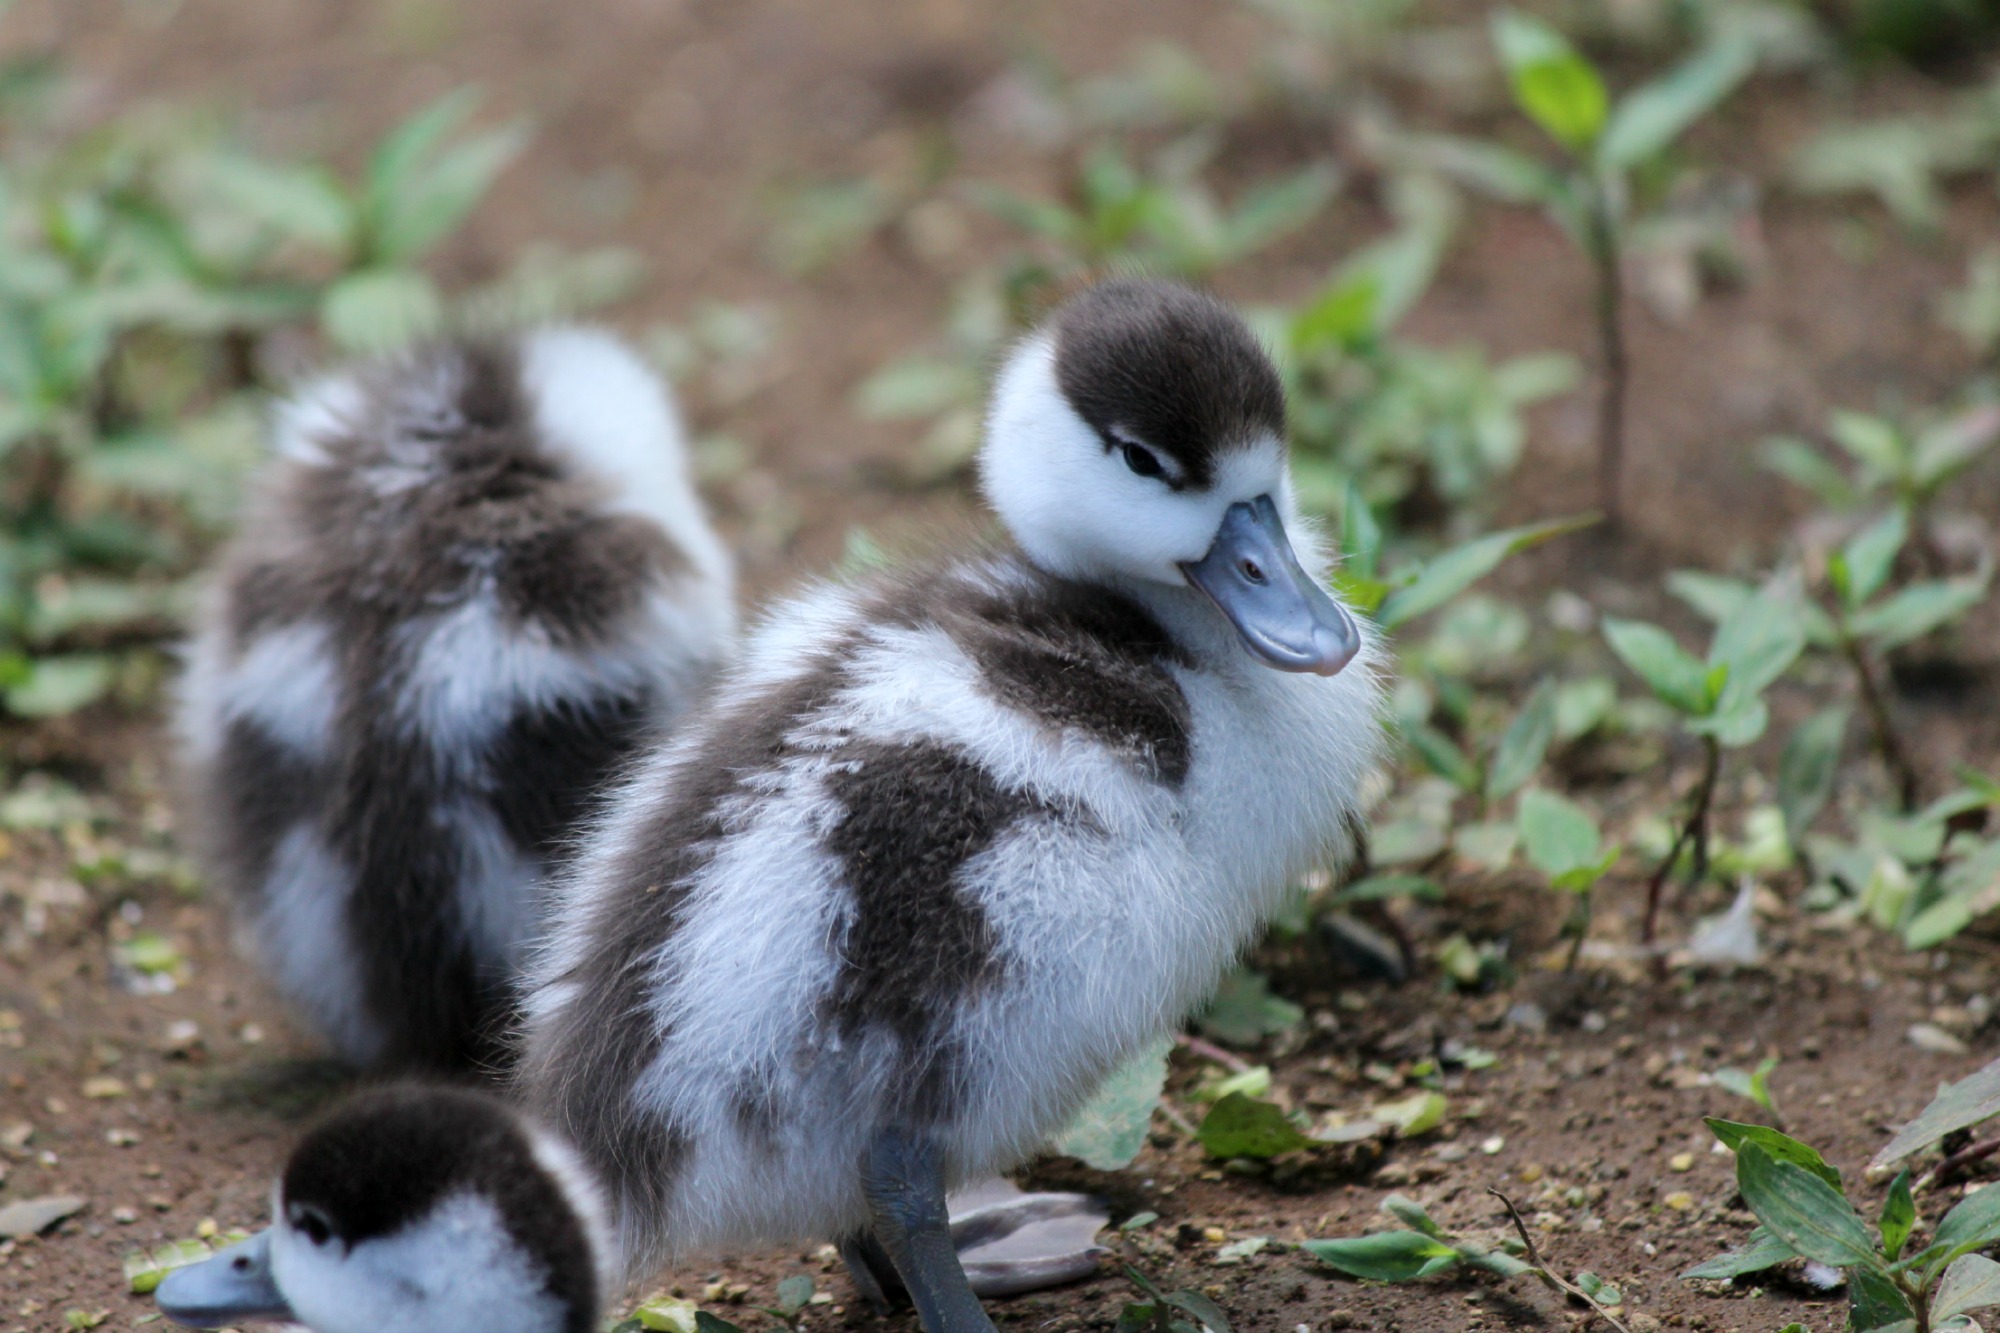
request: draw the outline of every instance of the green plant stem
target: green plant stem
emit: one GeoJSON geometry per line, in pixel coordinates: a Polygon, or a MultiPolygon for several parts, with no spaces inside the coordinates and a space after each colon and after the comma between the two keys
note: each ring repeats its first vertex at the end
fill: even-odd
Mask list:
{"type": "Polygon", "coordinates": [[[1542,1260],[1522,1217],[1512,1200],[1498,1189],[1489,1187],[1487,1192],[1503,1204],[1524,1246],[1527,1258],[1537,1275],[1554,1288],[1581,1301],[1591,1312],[1602,1318],[1622,1333],[1630,1333],[1630,1329],[1582,1289],[1564,1280],[1542,1260]]]}
{"type": "Polygon", "coordinates": [[[1875,671],[1861,642],[1847,630],[1843,617],[1840,626],[1841,646],[1855,672],[1861,701],[1868,719],[1876,750],[1896,783],[1901,812],[1906,813],[1916,808],[1920,794],[1919,778],[1895,728],[1875,671]]]}
{"type": "Polygon", "coordinates": [[[1566,958],[1564,971],[1571,974],[1576,970],[1592,917],[1591,902],[1592,890],[1584,890],[1578,897],[1577,903],[1572,910],[1572,921],[1575,927],[1570,948],[1566,958]]]}
{"type": "Polygon", "coordinates": [[[1629,367],[1623,327],[1623,279],[1620,237],[1607,188],[1593,176],[1586,185],[1590,200],[1588,246],[1596,283],[1595,309],[1602,376],[1598,429],[1600,507],[1613,530],[1623,525],[1621,501],[1626,401],[1629,367]]]}
{"type": "Polygon", "coordinates": [[[1248,1062],[1228,1051],[1200,1037],[1185,1033],[1177,1035],[1176,1040],[1192,1054],[1219,1064],[1237,1074],[1248,1072],[1252,1067],[1248,1062]]]}
{"type": "Polygon", "coordinates": [[[1665,883],[1684,848],[1692,844],[1694,852],[1694,871],[1691,879],[1697,883],[1706,873],[1708,861],[1708,830],[1709,816],[1721,768],[1721,746],[1713,736],[1704,736],[1704,770],[1693,796],[1689,814],[1668,851],[1649,880],[1646,910],[1642,931],[1642,945],[1651,946],[1656,940],[1658,916],[1663,900],[1665,883]]]}

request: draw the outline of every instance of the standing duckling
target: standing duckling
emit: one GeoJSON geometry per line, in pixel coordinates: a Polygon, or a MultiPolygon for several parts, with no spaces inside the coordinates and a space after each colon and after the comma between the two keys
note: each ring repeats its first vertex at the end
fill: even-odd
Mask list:
{"type": "Polygon", "coordinates": [[[632,1273],[718,1247],[837,1238],[863,1286],[906,1286],[930,1333],[990,1330],[946,1227],[946,1188],[1013,1166],[1040,1148],[1112,1069],[1197,1007],[1305,869],[1342,855],[1381,732],[1371,636],[1315,579],[1325,561],[1299,522],[1288,477],[1282,387],[1271,361],[1233,310],[1178,284],[1121,280],[1081,294],[1015,350],[997,383],[981,460],[983,488],[1016,545],[859,588],[824,587],[769,612],[696,724],[633,768],[578,851],[551,931],[532,968],[518,1086],[604,1180],[632,1273]]]}
{"type": "Polygon", "coordinates": [[[223,563],[193,640],[179,719],[205,868],[232,894],[245,942],[289,1000],[350,1062],[367,1067],[457,1069],[495,1061],[526,943],[541,924],[543,875],[597,791],[640,740],[673,719],[702,691],[734,637],[731,565],[691,486],[681,428],[663,384],[625,347],[605,333],[555,329],[488,346],[445,345],[322,380],[283,406],[275,417],[279,458],[223,563]]]}

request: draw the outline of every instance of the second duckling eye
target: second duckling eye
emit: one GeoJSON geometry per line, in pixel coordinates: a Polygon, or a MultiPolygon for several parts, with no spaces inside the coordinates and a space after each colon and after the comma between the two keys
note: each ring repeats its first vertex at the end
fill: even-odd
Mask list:
{"type": "Polygon", "coordinates": [[[325,1245],[332,1237],[332,1226],[330,1220],[323,1211],[310,1205],[294,1204],[290,1210],[290,1220],[293,1228],[302,1234],[316,1247],[325,1245]]]}
{"type": "Polygon", "coordinates": [[[1142,445],[1126,441],[1122,447],[1124,460],[1131,471],[1139,476],[1153,478],[1164,478],[1165,470],[1159,458],[1149,449],[1142,445]]]}

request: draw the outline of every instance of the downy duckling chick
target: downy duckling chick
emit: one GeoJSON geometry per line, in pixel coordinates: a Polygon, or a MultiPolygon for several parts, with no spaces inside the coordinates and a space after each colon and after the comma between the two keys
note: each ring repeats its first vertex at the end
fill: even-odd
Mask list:
{"type": "MultiPolygon", "coordinates": [[[[273,1189],[273,1226],[207,1261],[169,1274],[156,1290],[162,1314],[188,1327],[219,1328],[252,1321],[302,1324],[315,1333],[424,1333],[460,1329],[489,1333],[592,1333],[615,1284],[617,1257],[602,1196],[569,1148],[492,1095],[461,1089],[406,1086],[379,1089],[354,1098],[299,1141],[273,1189]]],[[[1093,1202],[1073,1195],[1027,1195],[1001,1185],[965,1200],[952,1229],[980,1290],[998,1294],[1074,1277],[1095,1268],[1094,1235],[1106,1216],[1093,1202]]]]}
{"type": "Polygon", "coordinates": [[[194,635],[178,717],[206,870],[231,893],[243,942],[289,1000],[349,1062],[362,1066],[442,1069],[490,1063],[510,1012],[523,946],[540,924],[544,871],[594,795],[642,737],[676,717],[706,685],[735,633],[731,565],[690,483],[681,428],[664,386],[624,345],[601,332],[564,328],[487,346],[444,345],[316,382],[275,414],[277,459],[222,565],[194,635]]]}
{"type": "Polygon", "coordinates": [[[1017,545],[907,578],[816,590],[768,613],[694,726],[632,770],[581,847],[530,976],[519,1087],[606,1181],[631,1271],[712,1249],[814,1237],[839,1239],[855,1268],[885,1254],[933,1333],[991,1329],[955,1258],[945,1226],[945,1189],[1010,1167],[1038,1149],[1113,1067],[1178,1022],[1209,993],[1300,872],[1349,851],[1349,826],[1380,735],[1372,637],[1310,574],[1325,563],[1297,516],[1288,474],[1282,389],[1271,361],[1229,307],[1175,284],[1124,280],[1082,293],[1014,351],[997,383],[980,464],[985,493],[1017,545]]]}
{"type": "Polygon", "coordinates": [[[602,1200],[569,1150],[495,1097],[462,1089],[394,1087],[363,1093],[301,1139],[273,1189],[272,1227],[200,1264],[170,1273],[156,1290],[157,1303],[168,1318],[195,1328],[219,1328],[252,1321],[298,1323],[318,1333],[432,1333],[453,1328],[491,1333],[593,1333],[614,1277],[605,1269],[614,1253],[602,1200]]]}

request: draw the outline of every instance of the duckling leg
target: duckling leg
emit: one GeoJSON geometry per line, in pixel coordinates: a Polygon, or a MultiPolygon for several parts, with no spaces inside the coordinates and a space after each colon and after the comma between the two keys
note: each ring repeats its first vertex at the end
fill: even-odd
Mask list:
{"type": "Polygon", "coordinates": [[[938,1146],[927,1137],[891,1128],[880,1131],[868,1150],[863,1166],[863,1183],[870,1210],[873,1235],[904,1282],[927,1333],[996,1333],[968,1281],[953,1246],[938,1146]]]}
{"type": "Polygon", "coordinates": [[[907,1294],[887,1254],[871,1234],[865,1232],[839,1242],[838,1251],[851,1279],[864,1299],[878,1315],[887,1313],[898,1304],[907,1302],[907,1294]]]}

